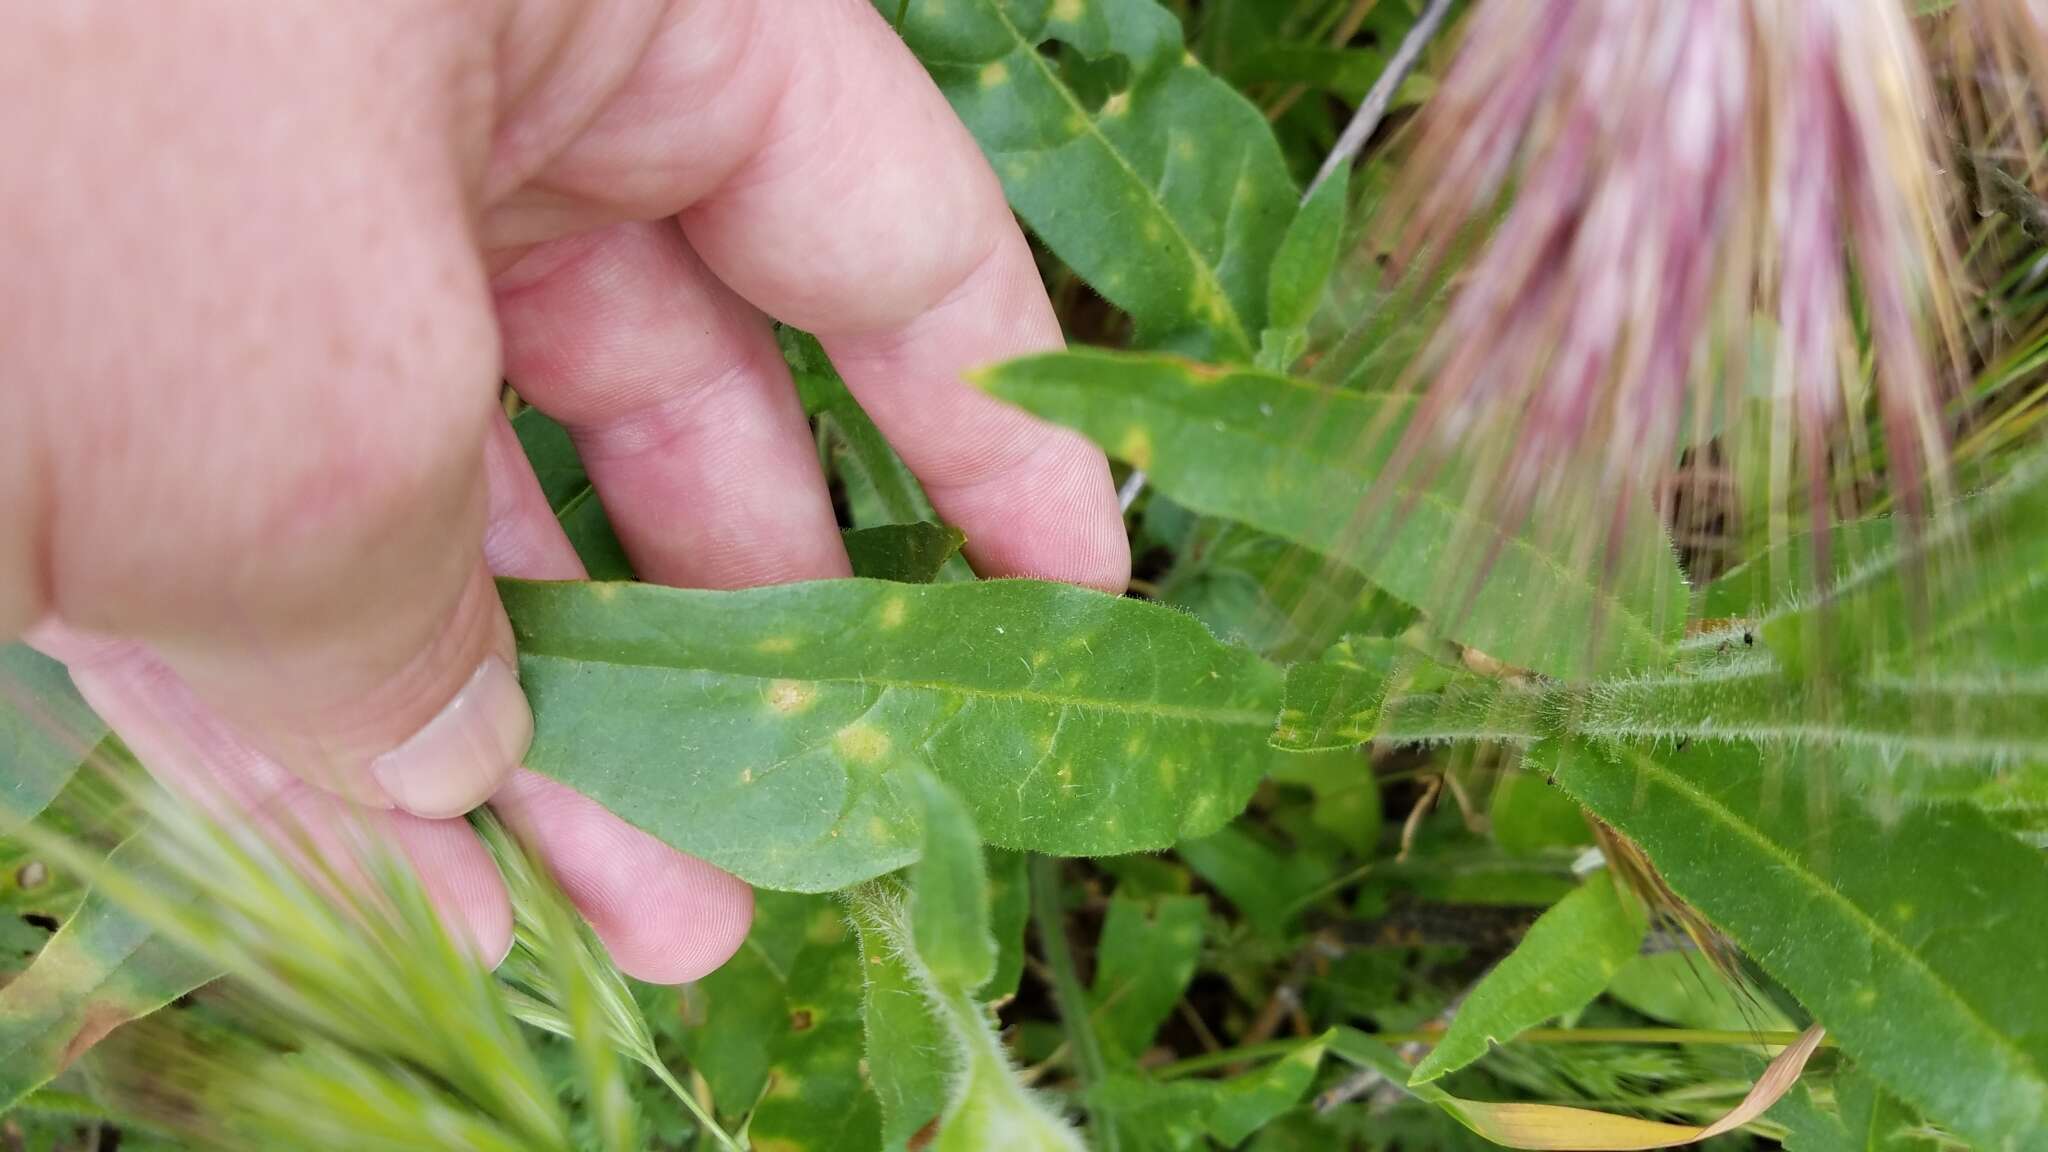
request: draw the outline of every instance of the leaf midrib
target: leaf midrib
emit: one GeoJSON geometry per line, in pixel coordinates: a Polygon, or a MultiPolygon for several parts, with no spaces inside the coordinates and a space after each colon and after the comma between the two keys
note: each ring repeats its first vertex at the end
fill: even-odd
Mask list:
{"type": "Polygon", "coordinates": [[[1039,705],[1125,715],[1138,715],[1156,719],[1265,728],[1270,728],[1279,709],[1210,709],[1151,701],[1124,702],[1029,689],[1003,690],[950,682],[866,675],[836,676],[803,675],[779,676],[743,672],[699,663],[681,664],[656,661],[568,655],[537,649],[530,642],[522,648],[521,659],[551,660],[566,664],[655,669],[674,672],[692,672],[769,683],[778,680],[815,684],[838,684],[922,692],[987,701],[1039,705]]]}
{"type": "Polygon", "coordinates": [[[1049,61],[1012,21],[1003,4],[994,0],[984,0],[985,7],[996,16],[1017,46],[1015,54],[1028,58],[1060,98],[1084,125],[1082,134],[1093,138],[1112,158],[1122,173],[1143,190],[1145,199],[1164,222],[1168,232],[1181,244],[1198,276],[1222,303],[1228,326],[1226,334],[1248,351],[1252,346],[1245,324],[1228,292],[1224,290],[1218,271],[1212,267],[1150,185],[1115,145],[1102,132],[1096,119],[1053,71],[1049,61]]]}
{"type": "Polygon", "coordinates": [[[1851,923],[1865,928],[1870,939],[1905,961],[1906,965],[1919,973],[1938,996],[1951,1004],[1967,1024],[1987,1038],[1988,1046],[2002,1052],[2048,1093],[2048,1078],[2030,1055],[1989,1023],[1965,997],[1919,956],[1858,905],[1807,868],[1803,862],[1684,777],[1654,760],[1630,749],[1623,752],[1639,770],[1660,778],[1703,813],[1704,817],[1726,827],[1780,866],[1785,874],[1842,911],[1851,923]]]}

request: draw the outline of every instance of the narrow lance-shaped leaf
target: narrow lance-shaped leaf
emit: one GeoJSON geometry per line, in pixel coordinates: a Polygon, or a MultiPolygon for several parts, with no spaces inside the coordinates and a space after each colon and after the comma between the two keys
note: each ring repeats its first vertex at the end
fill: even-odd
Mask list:
{"type": "Polygon", "coordinates": [[[990,927],[997,946],[997,960],[994,974],[981,990],[981,998],[987,1003],[998,1003],[1017,994],[1025,964],[1025,935],[1030,916],[1030,896],[1026,853],[1003,849],[985,849],[985,866],[990,888],[990,927]]]}
{"type": "Polygon", "coordinates": [[[1096,1031],[1109,1058],[1136,1065],[1186,989],[1195,972],[1204,933],[1206,902],[1198,896],[1164,896],[1146,899],[1119,894],[1111,899],[1096,953],[1096,967],[1091,995],[1096,1031]]]}
{"type": "Polygon", "coordinates": [[[975,993],[994,975],[996,948],[990,928],[987,879],[973,819],[957,795],[927,771],[913,774],[923,813],[924,837],[920,859],[906,871],[913,943],[932,979],[944,990],[975,993]]]}
{"type": "Polygon", "coordinates": [[[1526,532],[1504,537],[1443,480],[1422,487],[1407,478],[1385,492],[1375,487],[1412,400],[1406,396],[1358,393],[1260,372],[1215,370],[1172,358],[1080,350],[1013,361],[983,372],[982,387],[1047,419],[1076,427],[1114,455],[1148,471],[1152,484],[1187,508],[1248,523],[1349,564],[1388,592],[1432,615],[1439,631],[1515,666],[1568,678],[1659,662],[1684,625],[1686,587],[1659,527],[1646,521],[1626,532],[1614,565],[1573,556],[1563,542],[1526,532]],[[1493,559],[1481,580],[1473,562],[1490,553],[1493,559]]]}
{"type": "Polygon", "coordinates": [[[766,887],[826,891],[903,866],[918,856],[919,815],[889,778],[898,768],[927,767],[965,800],[985,839],[1000,846],[1071,855],[1152,850],[1217,828],[1240,810],[1275,754],[1265,744],[1279,701],[1280,673],[1251,654],[1220,645],[1197,623],[1168,609],[1058,584],[1012,581],[914,586],[854,579],[722,593],[635,585],[502,583],[537,724],[527,766],[577,788],[670,844],[766,887]]]}
{"type": "Polygon", "coordinates": [[[1645,913],[1639,902],[1616,886],[1608,872],[1598,873],[1545,912],[1534,924],[1520,944],[1473,988],[1443,1038],[1413,1072],[1411,1083],[1424,1083],[1441,1078],[1483,1056],[1491,1043],[1505,1043],[1526,1029],[1582,1008],[1600,994],[1608,982],[1639,949],[1646,929],[1645,913]]]}
{"type": "Polygon", "coordinates": [[[1843,1049],[1894,1092],[1955,1132],[1991,1148],[2017,1148],[2048,1128],[2048,955],[2039,947],[2040,926],[2048,921],[2048,862],[1965,805],[1910,811],[1883,823],[1851,798],[1826,795],[1827,757],[1812,754],[1784,764],[1747,749],[1693,745],[1681,751],[1652,753],[1630,748],[1559,761],[1557,780],[1570,794],[1643,847],[1676,893],[1709,918],[1829,1026],[1843,1049]]]}
{"type": "Polygon", "coordinates": [[[1261,335],[1257,366],[1270,371],[1285,371],[1306,349],[1308,324],[1313,317],[1338,256],[1348,203],[1349,166],[1339,168],[1311,194],[1289,227],[1276,254],[1269,280],[1268,328],[1261,335]]]}
{"type": "Polygon", "coordinates": [[[993,163],[1013,207],[1055,254],[1107,299],[1132,315],[1149,339],[1206,331],[1223,358],[1249,359],[1264,323],[1268,267],[1295,208],[1296,190],[1271,131],[1258,109],[1186,54],[1175,17],[1151,0],[875,0],[880,11],[894,20],[993,163]],[[1090,60],[1118,56],[1128,64],[1129,85],[1092,110],[1063,80],[1056,60],[1043,49],[1055,41],[1069,45],[1090,60]]]}
{"type": "Polygon", "coordinates": [[[62,664],[21,644],[0,645],[0,835],[7,834],[42,811],[92,756],[109,729],[78,694],[62,664]]]}

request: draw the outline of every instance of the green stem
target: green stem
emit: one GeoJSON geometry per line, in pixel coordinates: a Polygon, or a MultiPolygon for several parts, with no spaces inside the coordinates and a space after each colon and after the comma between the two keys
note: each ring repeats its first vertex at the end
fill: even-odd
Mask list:
{"type": "MultiPolygon", "coordinates": [[[[1080,982],[1067,935],[1061,895],[1061,868],[1059,859],[1035,854],[1030,865],[1031,895],[1040,946],[1052,976],[1054,997],[1084,1091],[1103,1082],[1107,1066],[1093,1025],[1088,997],[1080,982]]],[[[1091,1106],[1091,1128],[1096,1146],[1108,1152],[1118,1152],[1118,1139],[1114,1125],[1091,1106]]]]}

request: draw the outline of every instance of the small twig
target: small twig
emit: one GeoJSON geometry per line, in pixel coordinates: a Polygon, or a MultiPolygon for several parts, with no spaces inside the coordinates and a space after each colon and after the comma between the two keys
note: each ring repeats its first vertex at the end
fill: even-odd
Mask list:
{"type": "Polygon", "coordinates": [[[1363,148],[1381,122],[1397,90],[1443,22],[1451,5],[1450,0],[1431,0],[1429,6],[1411,28],[1364,99],[1306,190],[1304,200],[1310,195],[1338,168],[1349,164],[1363,148]]]}
{"type": "Polygon", "coordinates": [[[1128,476],[1118,492],[1120,512],[1128,513],[1137,498],[1144,488],[1147,481],[1146,472],[1141,469],[1134,469],[1128,476]]]}
{"type": "Polygon", "coordinates": [[[1422,821],[1443,789],[1443,778],[1440,774],[1424,777],[1424,791],[1417,800],[1403,823],[1397,855],[1394,859],[1395,864],[1404,864],[1409,857],[1422,821]]]}

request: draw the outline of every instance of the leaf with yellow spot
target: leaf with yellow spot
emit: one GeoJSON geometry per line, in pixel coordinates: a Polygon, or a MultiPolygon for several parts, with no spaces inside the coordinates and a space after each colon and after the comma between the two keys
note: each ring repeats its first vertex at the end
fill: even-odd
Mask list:
{"type": "Polygon", "coordinates": [[[0,835],[7,834],[36,816],[60,793],[86,762],[116,751],[98,747],[109,730],[78,693],[63,665],[22,644],[0,644],[0,835]]]}
{"type": "Polygon", "coordinates": [[[826,892],[907,865],[920,852],[920,808],[900,785],[906,770],[929,770],[963,799],[984,839],[997,846],[1074,856],[1152,850],[1213,831],[1238,812],[1279,754],[1265,743],[1280,703],[1281,673],[1251,653],[1219,644],[1196,620],[1159,606],[1064,585],[1026,581],[909,585],[850,579],[721,593],[645,586],[504,582],[500,587],[519,642],[522,681],[533,704],[537,732],[526,765],[580,790],[666,842],[764,887],[826,892]]]}
{"type": "Polygon", "coordinates": [[[1621,747],[1557,759],[1556,780],[1564,790],[1644,849],[1672,890],[1726,933],[1829,1027],[1838,1044],[1886,1088],[1950,1130],[1987,1148],[2014,1147],[2013,1135],[2048,1132],[2048,953],[2040,947],[2041,926],[2048,923],[2048,861],[1969,805],[1914,809],[1881,820],[1860,797],[1840,794],[1839,760],[1822,751],[1775,757],[1748,747],[1694,743],[1678,751],[1621,747]]]}
{"type": "Polygon", "coordinates": [[[1014,208],[1045,244],[1103,296],[1135,317],[1142,337],[1155,341],[1198,335],[1222,358],[1250,359],[1266,321],[1268,269],[1296,210],[1297,191],[1270,127],[1258,109],[1185,53],[1177,19],[1151,0],[875,0],[924,63],[993,162],[1014,208]],[[1057,42],[1093,61],[1117,56],[1127,64],[1128,81],[1094,109],[1085,103],[1044,48],[1057,42]]]}
{"type": "Polygon", "coordinates": [[[1660,663],[1681,634],[1686,616],[1686,585],[1660,527],[1647,520],[1625,533],[1614,564],[1576,555],[1565,541],[1531,529],[1506,534],[1445,477],[1428,483],[1406,474],[1383,486],[1380,480],[1413,400],[1407,395],[1357,392],[1259,371],[1218,371],[1171,357],[1079,350],[1012,361],[981,372],[978,382],[992,394],[1082,432],[1112,453],[1142,433],[1154,489],[1194,512],[1241,522],[1351,566],[1383,590],[1428,614],[1438,631],[1515,666],[1568,679],[1660,663]]]}

